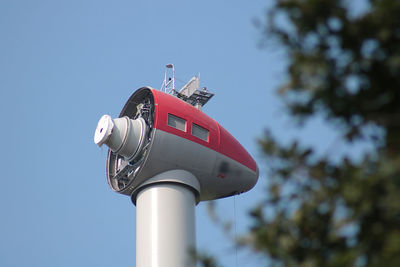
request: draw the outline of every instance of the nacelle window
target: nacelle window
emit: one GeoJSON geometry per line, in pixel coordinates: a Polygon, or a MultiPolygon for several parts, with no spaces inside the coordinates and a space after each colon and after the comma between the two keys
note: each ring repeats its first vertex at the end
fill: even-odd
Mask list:
{"type": "Polygon", "coordinates": [[[192,135],[207,142],[209,141],[209,130],[206,129],[194,123],[193,122],[192,129],[192,135]]]}
{"type": "Polygon", "coordinates": [[[168,114],[168,125],[172,127],[182,131],[186,131],[186,120],[179,117],[175,116],[171,114],[168,114]]]}

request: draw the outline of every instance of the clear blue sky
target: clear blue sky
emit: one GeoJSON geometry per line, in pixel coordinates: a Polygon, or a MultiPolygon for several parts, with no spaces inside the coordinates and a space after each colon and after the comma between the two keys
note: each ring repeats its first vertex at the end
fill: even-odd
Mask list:
{"type": "MultiPolygon", "coordinates": [[[[194,74],[201,73],[201,84],[216,94],[203,111],[217,120],[237,138],[256,159],[262,170],[265,169],[256,144],[256,138],[262,135],[263,129],[270,127],[283,142],[298,132],[284,113],[281,102],[274,94],[275,89],[284,79],[284,57],[278,46],[272,45],[262,50],[257,47],[261,39],[260,33],[252,24],[253,19],[262,17],[268,1],[202,1],[72,0],[68,1],[44,0],[29,1],[1,0],[0,5],[0,99],[2,152],[0,156],[1,175],[0,198],[0,266],[135,266],[135,208],[128,197],[114,193],[107,185],[105,174],[106,149],[99,149],[93,142],[93,135],[98,120],[103,114],[118,115],[126,100],[136,89],[146,85],[159,88],[162,83],[165,63],[175,63],[177,79],[188,81],[194,74]]],[[[207,214],[207,203],[199,203],[197,210],[197,248],[216,254],[225,266],[235,266],[235,255],[232,243],[225,237],[220,228],[211,222],[207,214]]],[[[247,208],[261,197],[267,176],[262,171],[259,184],[250,192],[236,197],[236,220],[238,233],[243,232],[250,222],[246,214],[247,208]]],[[[329,130],[323,130],[317,122],[302,133],[305,141],[329,149],[329,130]]],[[[217,201],[218,209],[225,220],[234,220],[233,198],[217,201]]],[[[237,266],[257,266],[261,261],[247,252],[239,252],[237,266]]]]}

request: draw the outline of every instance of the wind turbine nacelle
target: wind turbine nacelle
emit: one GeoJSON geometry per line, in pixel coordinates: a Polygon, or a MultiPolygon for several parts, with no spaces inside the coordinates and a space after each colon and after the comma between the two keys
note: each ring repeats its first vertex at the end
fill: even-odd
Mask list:
{"type": "Polygon", "coordinates": [[[251,189],[257,181],[259,172],[256,162],[234,137],[213,119],[191,105],[176,97],[148,87],[144,87],[137,90],[129,99],[122,110],[119,118],[113,119],[106,114],[101,118],[96,129],[94,142],[100,146],[104,144],[110,148],[108,152],[106,168],[108,182],[113,191],[131,196],[134,203],[138,189],[151,182],[157,182],[157,177],[163,174],[163,182],[179,182],[195,189],[198,201],[216,199],[242,193],[251,189]]]}

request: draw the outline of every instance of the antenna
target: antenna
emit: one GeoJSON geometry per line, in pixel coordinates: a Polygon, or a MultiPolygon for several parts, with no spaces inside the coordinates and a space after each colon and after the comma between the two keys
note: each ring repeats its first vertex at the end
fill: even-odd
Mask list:
{"type": "Polygon", "coordinates": [[[162,91],[169,94],[174,94],[175,92],[175,68],[173,64],[166,64],[165,74],[164,76],[164,80],[160,89],[162,91]]]}

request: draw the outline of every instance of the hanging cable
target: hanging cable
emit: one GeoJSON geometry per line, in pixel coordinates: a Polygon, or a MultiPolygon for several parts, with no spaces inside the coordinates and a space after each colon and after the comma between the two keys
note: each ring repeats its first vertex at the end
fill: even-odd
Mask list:
{"type": "Polygon", "coordinates": [[[235,266],[238,267],[238,246],[236,238],[237,238],[237,225],[236,208],[236,196],[235,194],[233,198],[234,200],[234,234],[235,250],[235,266]]]}

